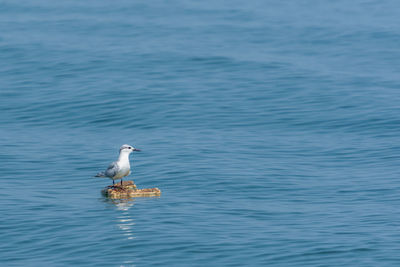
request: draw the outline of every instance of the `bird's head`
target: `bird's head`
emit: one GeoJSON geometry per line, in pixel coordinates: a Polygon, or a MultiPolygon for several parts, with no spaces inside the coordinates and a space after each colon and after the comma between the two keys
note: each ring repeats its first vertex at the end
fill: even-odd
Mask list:
{"type": "Polygon", "coordinates": [[[126,153],[130,153],[134,151],[140,151],[142,150],[138,149],[126,144],[122,145],[120,149],[120,153],[122,152],[126,153]]]}

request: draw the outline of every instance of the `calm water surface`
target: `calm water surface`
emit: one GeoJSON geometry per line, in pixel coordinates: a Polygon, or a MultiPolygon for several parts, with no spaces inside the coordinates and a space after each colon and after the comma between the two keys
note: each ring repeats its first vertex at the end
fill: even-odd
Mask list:
{"type": "Polygon", "coordinates": [[[400,104],[400,33],[397,1],[294,1],[290,3],[275,1],[48,1],[5,1],[0,1],[0,176],[2,183],[0,194],[0,264],[6,266],[241,266],[400,266],[400,233],[400,104]],[[110,201],[99,193],[111,181],[91,177],[117,158],[119,147],[125,142],[143,150],[133,156],[133,179],[140,188],[158,187],[163,191],[160,198],[144,198],[127,201],[110,201]]]}

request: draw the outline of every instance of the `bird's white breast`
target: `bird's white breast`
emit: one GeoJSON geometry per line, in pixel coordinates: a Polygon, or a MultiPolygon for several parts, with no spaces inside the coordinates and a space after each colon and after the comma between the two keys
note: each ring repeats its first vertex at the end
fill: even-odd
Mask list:
{"type": "Polygon", "coordinates": [[[115,176],[114,175],[113,179],[119,179],[124,177],[130,174],[130,167],[129,160],[127,161],[120,161],[118,162],[119,170],[115,176]]]}

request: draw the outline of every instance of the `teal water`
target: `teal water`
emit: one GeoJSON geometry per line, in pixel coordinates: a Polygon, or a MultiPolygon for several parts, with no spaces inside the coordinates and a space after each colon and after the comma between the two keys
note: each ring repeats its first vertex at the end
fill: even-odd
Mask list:
{"type": "Polygon", "coordinates": [[[2,186],[0,193],[0,266],[340,266],[400,266],[400,226],[400,118],[400,33],[397,1],[242,1],[18,1],[0,0],[0,175],[2,186]],[[99,192],[111,181],[91,177],[117,158],[119,147],[126,142],[143,150],[133,156],[133,179],[140,188],[158,187],[163,191],[160,198],[144,198],[121,202],[106,200],[99,192]]]}

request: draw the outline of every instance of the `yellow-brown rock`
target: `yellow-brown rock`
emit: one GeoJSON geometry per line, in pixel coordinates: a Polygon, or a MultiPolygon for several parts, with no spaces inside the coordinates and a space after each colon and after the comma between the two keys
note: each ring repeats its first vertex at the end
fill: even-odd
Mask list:
{"type": "Polygon", "coordinates": [[[161,192],[158,188],[140,189],[139,190],[133,182],[134,181],[123,181],[122,186],[121,183],[117,183],[114,185],[109,186],[103,189],[102,192],[104,195],[112,199],[123,199],[137,197],[149,197],[160,196],[161,192]]]}

